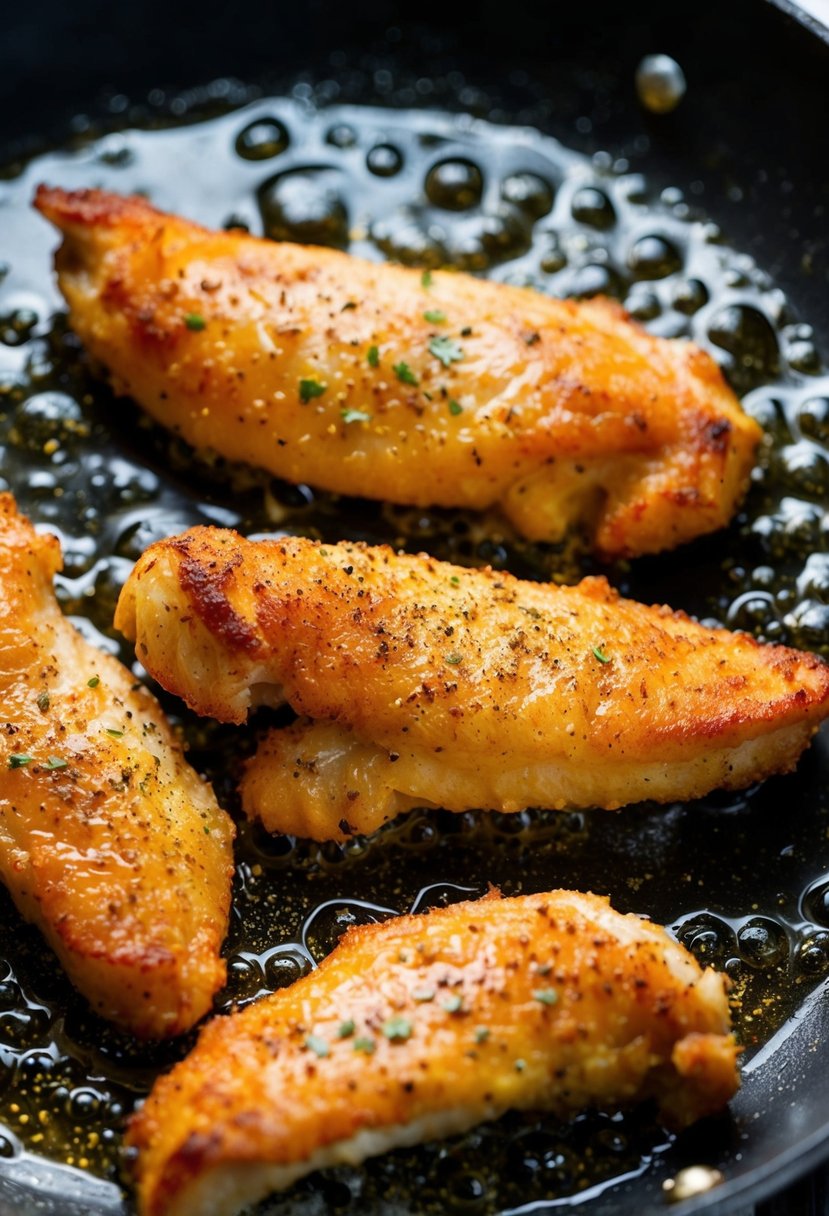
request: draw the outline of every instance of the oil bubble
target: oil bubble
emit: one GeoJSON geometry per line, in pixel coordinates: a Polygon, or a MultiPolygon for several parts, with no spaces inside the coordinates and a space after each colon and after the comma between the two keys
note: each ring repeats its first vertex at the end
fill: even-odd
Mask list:
{"type": "Polygon", "coordinates": [[[588,299],[598,295],[609,296],[619,298],[624,292],[624,285],[618,273],[610,267],[591,263],[578,268],[573,274],[568,283],[568,294],[577,299],[588,299]]]}
{"type": "Polygon", "coordinates": [[[276,157],[288,148],[290,141],[289,133],[281,121],[271,118],[265,118],[253,122],[244,127],[237,137],[234,145],[237,154],[245,160],[260,161],[276,157]]]}
{"type": "Polygon", "coordinates": [[[682,314],[690,316],[694,314],[708,302],[709,294],[705,284],[699,279],[694,278],[677,282],[671,293],[671,302],[673,307],[682,314]]]}
{"type": "Polygon", "coordinates": [[[339,170],[326,166],[309,166],[304,168],[290,170],[267,181],[258,191],[258,200],[266,236],[276,241],[289,241],[335,247],[345,247],[348,242],[349,219],[347,207],[344,200],[345,182],[339,170]]]}
{"type": "Polygon", "coordinates": [[[808,399],[800,404],[797,415],[797,422],[802,433],[807,437],[829,445],[829,397],[821,396],[808,399]]]}
{"type": "Polygon", "coordinates": [[[677,61],[665,54],[653,54],[643,57],[636,70],[635,84],[638,97],[644,108],[655,114],[664,114],[672,112],[679,104],[686,93],[687,85],[684,73],[677,61]]]}
{"type": "Polygon", "coordinates": [[[368,153],[366,159],[366,166],[373,175],[380,177],[390,177],[399,173],[403,166],[403,156],[399,149],[389,143],[375,145],[368,153]]]}
{"type": "Polygon", "coordinates": [[[796,631],[798,645],[808,648],[823,648],[829,635],[829,605],[817,603],[807,600],[797,606],[795,610],[785,618],[785,622],[788,626],[796,631]]]}
{"type": "Polygon", "coordinates": [[[829,970],[829,932],[820,931],[804,939],[798,950],[797,960],[802,970],[811,975],[820,975],[829,970]]]}
{"type": "Polygon", "coordinates": [[[0,343],[12,347],[20,346],[30,338],[39,320],[37,313],[28,308],[19,308],[0,315],[0,343]]]}
{"type": "Polygon", "coordinates": [[[701,963],[706,965],[715,962],[722,962],[725,958],[734,953],[736,944],[734,932],[729,925],[710,913],[703,913],[691,917],[679,926],[676,931],[678,939],[701,963]]]}
{"type": "Polygon", "coordinates": [[[638,289],[634,289],[624,302],[625,308],[634,319],[641,321],[653,320],[661,314],[661,305],[658,297],[653,291],[638,289]]]}
{"type": "Polygon", "coordinates": [[[480,204],[483,192],[484,182],[482,172],[473,161],[462,158],[454,158],[439,162],[431,168],[426,178],[425,187],[427,197],[434,206],[451,211],[465,211],[480,204]]]}
{"type": "Polygon", "coordinates": [[[812,922],[829,928],[829,878],[824,877],[809,887],[804,893],[801,903],[802,914],[812,922]]]}
{"type": "Polygon", "coordinates": [[[647,235],[639,238],[630,249],[628,256],[628,265],[635,278],[640,279],[655,280],[663,278],[675,273],[681,268],[682,260],[678,250],[667,238],[659,235],[647,235]]]}
{"type": "Polygon", "coordinates": [[[606,230],[612,227],[616,220],[615,210],[609,197],[603,191],[596,187],[585,186],[580,188],[574,195],[571,204],[571,215],[579,222],[599,230],[606,230]]]}
{"type": "Polygon", "coordinates": [[[554,199],[554,190],[550,182],[534,173],[528,172],[520,172],[505,178],[501,187],[501,196],[504,201],[519,208],[534,219],[538,219],[548,214],[552,208],[554,199]]]}
{"type": "Polygon", "coordinates": [[[719,310],[709,322],[708,337],[713,343],[733,356],[737,385],[744,390],[764,379],[772,378],[779,373],[779,356],[776,338],[768,320],[758,309],[746,304],[733,304],[719,310]]]}
{"type": "Polygon", "coordinates": [[[290,985],[310,970],[311,964],[307,956],[299,950],[288,947],[280,947],[267,956],[264,962],[264,971],[266,984],[271,991],[290,985]]]}
{"type": "Polygon", "coordinates": [[[357,143],[357,133],[349,124],[336,124],[327,131],[325,138],[326,143],[336,148],[345,150],[354,147],[357,143]]]}
{"type": "Polygon", "coordinates": [[[809,441],[800,441],[782,448],[779,455],[783,483],[795,493],[822,498],[829,492],[829,460],[824,452],[809,441]]]}
{"type": "Polygon", "coordinates": [[[738,930],[737,941],[741,956],[749,965],[757,969],[764,969],[777,965],[785,959],[788,951],[788,944],[785,932],[779,924],[768,918],[756,917],[748,921],[738,930]]]}

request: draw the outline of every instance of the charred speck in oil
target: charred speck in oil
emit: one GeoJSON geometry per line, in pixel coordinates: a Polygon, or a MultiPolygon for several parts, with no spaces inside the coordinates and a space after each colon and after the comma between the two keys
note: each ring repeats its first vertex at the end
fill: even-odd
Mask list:
{"type": "MultiPolygon", "coordinates": [[[[154,540],[198,523],[391,544],[472,566],[488,563],[524,577],[570,581],[598,569],[574,543],[543,547],[518,540],[498,517],[376,504],[327,494],[195,456],[105,387],[69,330],[50,275],[51,233],[28,207],[34,184],[43,179],[71,189],[93,183],[124,192],[145,188],[164,205],[216,228],[231,223],[272,237],[341,246],[359,255],[436,268],[449,265],[559,295],[614,294],[653,332],[691,336],[713,353],[769,437],[744,510],[730,530],[676,554],[607,572],[628,596],[672,604],[770,639],[826,649],[829,636],[829,569],[826,465],[829,454],[829,378],[819,359],[820,342],[768,277],[673,187],[659,193],[608,155],[589,160],[540,135],[530,143],[507,126],[474,128],[446,115],[342,106],[313,111],[304,85],[296,101],[274,98],[225,114],[237,96],[231,84],[205,103],[218,115],[194,128],[122,131],[99,139],[81,131],[90,159],[60,150],[6,173],[0,304],[0,445],[3,477],[38,524],[59,529],[66,556],[58,596],[92,639],[133,663],[134,654],[110,629],[114,602],[132,561],[154,540]]],[[[799,774],[742,794],[714,795],[692,807],[630,808],[617,814],[526,812],[513,816],[415,811],[369,838],[323,847],[240,824],[224,1010],[296,981],[353,924],[501,886],[506,894],[561,886],[608,891],[619,910],[645,912],[671,929],[702,961],[722,967],[732,978],[736,1029],[748,1052],[768,1039],[829,969],[829,810],[819,762],[807,755],[799,774]]],[[[114,1180],[124,1118],[154,1077],[188,1049],[193,1037],[154,1049],[128,1040],[90,1015],[35,932],[22,926],[7,896],[0,894],[0,1159],[29,1150],[114,1180]]],[[[571,1195],[641,1168],[667,1140],[646,1109],[584,1116],[562,1125],[550,1118],[514,1115],[462,1137],[310,1178],[269,1211],[369,1210],[382,1199],[426,1213],[482,1212],[571,1195]]],[[[188,741],[190,758],[234,814],[237,764],[253,748],[253,735],[196,720],[171,696],[161,698],[188,741]]],[[[259,711],[254,729],[292,720],[282,711],[259,711]]],[[[173,118],[191,113],[190,99],[165,101],[173,118]]]]}

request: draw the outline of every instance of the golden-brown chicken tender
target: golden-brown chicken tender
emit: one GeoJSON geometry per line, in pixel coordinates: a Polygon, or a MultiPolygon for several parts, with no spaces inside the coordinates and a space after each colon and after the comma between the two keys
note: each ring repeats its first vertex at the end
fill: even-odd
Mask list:
{"type": "Polygon", "coordinates": [[[91,353],[108,367],[117,392],[133,396],[155,419],[197,446],[324,489],[407,504],[484,508],[498,505],[519,532],[534,540],[559,540],[574,523],[582,523],[597,550],[610,557],[662,550],[725,525],[745,489],[761,430],[742,411],[711,357],[690,343],[651,337],[608,300],[569,302],[455,273],[435,272],[426,283],[416,270],[369,263],[333,250],[272,243],[235,232],[214,232],[156,210],[145,200],[92,191],[68,192],[40,187],[35,206],[65,234],[56,267],[73,326],[91,353]]]}
{"type": "Polygon", "coordinates": [[[224,982],[225,966],[219,955],[229,916],[233,827],[208,787],[187,764],[157,703],[118,661],[92,647],[62,614],[52,591],[52,577],[60,565],[60,545],[54,536],[37,534],[6,493],[0,499],[0,874],[21,913],[40,928],[71,980],[100,1015],[143,1037],[165,1037],[187,1030],[209,1009],[213,994],[224,982]]]}
{"type": "Polygon", "coordinates": [[[324,545],[299,537],[249,542],[230,530],[199,528],[149,547],[124,585],[116,613],[116,626],[135,642],[139,659],[163,686],[183,697],[198,713],[242,723],[254,705],[289,703],[302,718],[294,726],[270,734],[242,781],[245,810],[273,829],[328,839],[371,830],[406,806],[435,804],[451,810],[583,806],[615,807],[646,798],[666,802],[698,796],[718,787],[737,788],[793,766],[829,707],[829,668],[812,655],[758,643],[748,636],[702,627],[682,614],[621,599],[603,579],[586,579],[576,588],[525,582],[499,571],[465,569],[425,557],[351,543],[324,545]]]}
{"type": "Polygon", "coordinates": [[[547,1109],[564,1116],[590,1105],[615,1106],[654,1097],[667,1120],[679,1127],[722,1109],[739,1086],[723,978],[699,964],[661,928],[613,911],[605,898],[561,891],[509,899],[494,897],[348,930],[335,950],[306,978],[206,1027],[194,1051],[158,1083],[130,1126],[126,1142],[137,1149],[138,1208],[142,1216],[225,1216],[319,1167],[360,1161],[394,1147],[461,1131],[511,1109],[547,1109]]]}

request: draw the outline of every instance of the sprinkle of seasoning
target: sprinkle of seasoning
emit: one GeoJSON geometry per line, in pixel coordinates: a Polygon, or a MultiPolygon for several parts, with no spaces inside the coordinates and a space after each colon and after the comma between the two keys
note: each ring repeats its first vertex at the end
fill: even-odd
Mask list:
{"type": "Polygon", "coordinates": [[[435,993],[433,989],[424,988],[415,990],[412,992],[412,996],[415,1001],[419,1003],[427,1003],[434,1000],[435,993]]]}
{"type": "Polygon", "coordinates": [[[398,379],[403,383],[416,386],[420,383],[418,379],[408,364],[402,361],[393,366],[393,370],[398,379]]]}
{"type": "Polygon", "coordinates": [[[462,655],[456,653],[452,653],[445,656],[445,662],[450,665],[459,665],[462,661],[462,655]]]}
{"type": "Polygon", "coordinates": [[[313,399],[322,396],[325,391],[327,386],[314,379],[300,379],[299,384],[299,392],[302,403],[306,404],[313,399]]]}
{"type": "Polygon", "coordinates": [[[453,1014],[461,1012],[463,1007],[463,997],[459,994],[452,994],[440,1002],[442,1008],[448,1013],[453,1014]]]}
{"type": "Polygon", "coordinates": [[[429,343],[429,351],[435,357],[447,368],[454,362],[461,361],[464,357],[464,350],[457,341],[446,336],[436,336],[429,343]]]}
{"type": "Polygon", "coordinates": [[[367,1037],[359,1036],[353,1040],[353,1050],[365,1054],[370,1055],[374,1053],[376,1049],[376,1044],[373,1039],[367,1037]]]}
{"type": "Polygon", "coordinates": [[[330,1046],[326,1040],[316,1035],[310,1034],[305,1038],[305,1047],[316,1055],[321,1058],[327,1057],[330,1053],[330,1046]]]}
{"type": "Polygon", "coordinates": [[[424,319],[431,324],[439,325],[447,322],[447,316],[443,311],[436,309],[429,310],[426,310],[423,314],[424,319]]]}
{"type": "Polygon", "coordinates": [[[526,1061],[521,1058],[515,1060],[514,1067],[517,1072],[523,1072],[526,1067],[526,1061]]]}
{"type": "Polygon", "coordinates": [[[478,1026],[475,1030],[475,1041],[480,1044],[488,1040],[490,1036],[490,1028],[483,1026],[478,1026]]]}
{"type": "Polygon", "coordinates": [[[31,763],[33,759],[32,757],[25,754],[18,753],[14,753],[9,756],[8,763],[8,768],[13,769],[24,767],[31,763]]]}
{"type": "Polygon", "coordinates": [[[353,1019],[348,1019],[341,1023],[338,1029],[338,1037],[341,1039],[350,1037],[355,1032],[355,1023],[353,1019]]]}
{"type": "Polygon", "coordinates": [[[532,991],[532,995],[535,1000],[546,1006],[552,1006],[558,1003],[559,996],[557,990],[553,988],[546,988],[544,989],[537,989],[532,991]]]}
{"type": "Polygon", "coordinates": [[[64,759],[50,754],[47,761],[46,768],[50,770],[60,770],[68,767],[68,762],[64,759]]]}
{"type": "Polygon", "coordinates": [[[463,408],[456,400],[450,399],[448,403],[448,411],[451,416],[458,416],[463,412],[463,408]]]}
{"type": "Polygon", "coordinates": [[[595,658],[600,662],[604,664],[610,663],[611,661],[610,657],[606,655],[602,647],[598,646],[592,648],[592,652],[595,658]]]}
{"type": "Polygon", "coordinates": [[[371,345],[368,350],[367,355],[367,361],[370,366],[374,368],[378,367],[379,363],[379,349],[377,345],[371,345]]]}
{"type": "Polygon", "coordinates": [[[206,320],[201,314],[195,313],[190,313],[185,315],[184,322],[188,330],[196,332],[206,329],[206,320]]]}
{"type": "Polygon", "coordinates": [[[450,578],[450,584],[454,587],[460,587],[460,578],[456,575],[452,575],[450,578]]]}
{"type": "Polygon", "coordinates": [[[91,688],[96,688],[100,684],[100,680],[99,676],[95,675],[87,681],[87,686],[91,688]]]}
{"type": "Polygon", "coordinates": [[[50,694],[45,691],[38,695],[36,703],[41,712],[45,712],[49,709],[50,703],[50,694]]]}
{"type": "Polygon", "coordinates": [[[341,410],[341,416],[344,423],[367,422],[371,421],[372,415],[365,411],[352,408],[345,408],[341,410]]]}
{"type": "Polygon", "coordinates": [[[421,284],[423,288],[427,289],[431,287],[433,282],[433,278],[431,270],[423,270],[421,277],[421,284]]]}
{"type": "Polygon", "coordinates": [[[106,733],[114,738],[119,738],[123,737],[124,731],[114,728],[106,728],[106,733]]]}
{"type": "Polygon", "coordinates": [[[386,1020],[381,1027],[382,1032],[384,1036],[393,1042],[400,1042],[408,1040],[412,1033],[412,1025],[410,1021],[402,1016],[396,1015],[386,1020]]]}

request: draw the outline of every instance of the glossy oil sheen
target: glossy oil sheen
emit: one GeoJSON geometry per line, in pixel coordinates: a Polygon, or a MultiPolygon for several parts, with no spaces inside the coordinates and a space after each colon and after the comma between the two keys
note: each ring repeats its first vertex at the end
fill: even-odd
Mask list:
{"type": "MultiPolygon", "coordinates": [[[[0,437],[3,477],[28,515],[60,533],[66,560],[58,595],[93,641],[133,661],[110,628],[115,599],[134,558],[152,541],[198,522],[231,525],[250,535],[276,528],[323,538],[386,541],[472,565],[490,562],[526,577],[572,579],[593,568],[573,544],[554,549],[518,541],[497,518],[396,508],[326,495],[195,458],[94,377],[67,326],[49,268],[55,235],[28,207],[36,182],[148,192],[154,203],[212,226],[244,226],[256,234],[333,245],[367,257],[427,266],[449,265],[563,296],[614,295],[655,334],[693,337],[712,352],[769,437],[744,511],[727,532],[666,555],[607,572],[626,595],[670,604],[764,637],[818,650],[829,638],[829,383],[806,319],[794,318],[784,294],[676,189],[658,191],[607,154],[588,159],[535,132],[438,114],[351,107],[313,108],[301,92],[186,127],[112,133],[42,157],[0,182],[0,437]]],[[[367,840],[320,846],[241,828],[224,1010],[291,982],[330,950],[346,925],[484,892],[491,881],[508,893],[567,886],[609,893],[616,907],[665,922],[700,959],[725,969],[734,981],[735,1023],[750,1063],[829,972],[829,806],[824,755],[818,746],[805,757],[797,774],[741,795],[609,813],[488,815],[415,812],[367,840]]],[[[138,1045],[89,1016],[35,932],[22,926],[7,897],[0,895],[0,1173],[23,1173],[33,1154],[60,1164],[68,1188],[79,1170],[108,1181],[89,1204],[117,1208],[122,1120],[156,1075],[186,1051],[193,1038],[158,1049],[138,1045]]],[[[645,1111],[589,1113],[564,1126],[550,1119],[516,1115],[457,1139],[315,1176],[267,1206],[274,1213],[363,1212],[482,1213],[588,1194],[648,1168],[671,1142],[645,1111]]],[[[198,722],[166,698],[189,738],[192,762],[211,777],[224,804],[234,811],[234,772],[254,735],[198,722]]]]}

